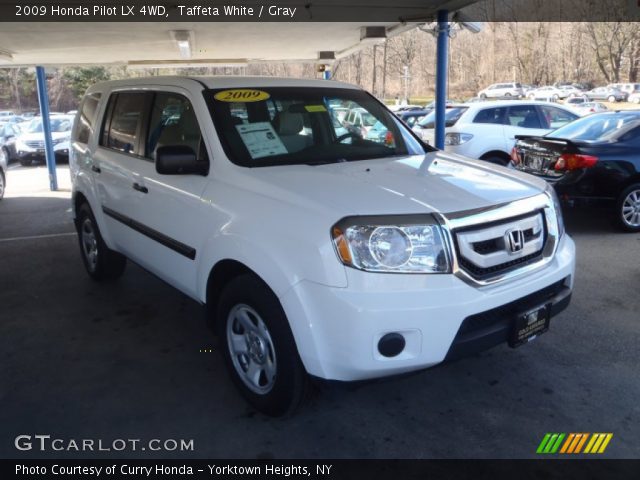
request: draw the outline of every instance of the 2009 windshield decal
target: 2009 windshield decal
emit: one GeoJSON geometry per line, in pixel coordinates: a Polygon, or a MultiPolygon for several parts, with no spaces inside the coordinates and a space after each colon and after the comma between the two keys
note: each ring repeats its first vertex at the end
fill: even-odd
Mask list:
{"type": "Polygon", "coordinates": [[[232,89],[218,92],[213,96],[217,101],[228,102],[254,102],[266,100],[270,98],[270,94],[262,90],[246,89],[232,89]]]}

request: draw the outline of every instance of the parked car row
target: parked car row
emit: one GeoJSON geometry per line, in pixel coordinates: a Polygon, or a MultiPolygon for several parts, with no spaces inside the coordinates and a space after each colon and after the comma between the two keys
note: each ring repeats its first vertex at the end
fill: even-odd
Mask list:
{"type": "MultiPolygon", "coordinates": [[[[35,117],[25,124],[19,124],[11,122],[3,123],[3,117],[0,117],[0,149],[8,162],[19,161],[21,165],[26,166],[30,165],[34,162],[43,162],[45,158],[45,149],[42,117],[35,117]]],[[[54,152],[57,160],[64,161],[68,159],[69,141],[73,120],[72,115],[54,114],[49,117],[50,121],[54,152]]]]}
{"type": "Polygon", "coordinates": [[[587,101],[599,100],[612,102],[629,101],[630,96],[635,103],[640,103],[640,83],[615,83],[600,87],[588,88],[583,84],[560,83],[548,86],[534,87],[515,82],[493,84],[479,92],[478,96],[481,100],[492,98],[498,99],[525,98],[532,100],[539,100],[556,101],[576,97],[582,97],[587,101]]]}

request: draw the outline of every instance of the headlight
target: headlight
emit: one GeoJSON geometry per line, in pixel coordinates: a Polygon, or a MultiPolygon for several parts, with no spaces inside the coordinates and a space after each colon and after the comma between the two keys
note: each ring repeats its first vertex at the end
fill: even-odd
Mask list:
{"type": "Polygon", "coordinates": [[[19,151],[23,151],[27,149],[27,147],[23,141],[19,139],[17,139],[15,145],[17,150],[19,151]]]}
{"type": "Polygon", "coordinates": [[[463,133],[446,133],[445,138],[445,145],[460,145],[465,143],[473,138],[473,134],[463,133]]]}
{"type": "Polygon", "coordinates": [[[554,189],[551,185],[547,185],[547,193],[551,198],[553,202],[555,218],[557,223],[558,233],[559,239],[564,233],[565,229],[562,211],[561,205],[558,197],[554,189]]]}
{"type": "Polygon", "coordinates": [[[378,217],[351,217],[343,219],[332,228],[333,241],[340,260],[346,265],[362,270],[373,272],[404,273],[450,273],[450,261],[440,225],[429,215],[419,216],[401,216],[384,218],[378,217]]]}

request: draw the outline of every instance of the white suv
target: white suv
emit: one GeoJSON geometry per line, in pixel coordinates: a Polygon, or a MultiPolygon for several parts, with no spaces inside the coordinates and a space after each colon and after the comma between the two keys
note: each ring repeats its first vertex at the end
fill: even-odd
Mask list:
{"type": "Polygon", "coordinates": [[[267,78],[205,78],[157,77],[102,83],[89,88],[74,124],[71,159],[74,215],[83,263],[93,280],[113,280],[124,272],[127,257],[207,307],[208,314],[219,332],[221,350],[235,384],[254,407],[272,416],[290,412],[304,395],[310,376],[339,381],[363,380],[417,370],[502,343],[523,345],[548,329],[550,318],[568,305],[574,277],[575,245],[565,231],[554,191],[536,177],[436,151],[420,142],[386,107],[361,89],[337,82],[267,78]],[[336,122],[333,109],[365,110],[388,129],[384,144],[370,141],[336,122]]]}
{"type": "Polygon", "coordinates": [[[508,83],[501,83],[493,84],[482,90],[477,94],[481,99],[510,97],[519,98],[524,97],[524,91],[521,84],[516,82],[512,82],[508,83]]]}
{"type": "MultiPolygon", "coordinates": [[[[500,165],[507,165],[510,160],[510,153],[515,144],[515,135],[526,135],[541,136],[579,117],[577,113],[566,107],[545,102],[513,101],[492,101],[453,105],[448,105],[445,116],[446,133],[445,138],[445,150],[472,158],[481,159],[500,165]]],[[[414,125],[413,131],[427,143],[433,144],[435,113],[431,113],[414,125]]]]}

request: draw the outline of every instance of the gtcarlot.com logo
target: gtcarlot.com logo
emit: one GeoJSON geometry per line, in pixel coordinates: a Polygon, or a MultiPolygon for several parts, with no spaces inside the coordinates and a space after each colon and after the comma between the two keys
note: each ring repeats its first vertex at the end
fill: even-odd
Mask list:
{"type": "Polygon", "coordinates": [[[90,451],[95,452],[128,451],[194,451],[194,439],[152,439],[145,441],[138,439],[115,439],[108,441],[101,439],[81,438],[83,439],[70,439],[54,438],[50,435],[35,434],[37,435],[18,435],[15,439],[14,444],[16,449],[22,451],[36,450],[43,451],[90,451]]]}
{"type": "Polygon", "coordinates": [[[538,447],[535,453],[542,454],[578,454],[582,453],[587,454],[600,454],[604,453],[613,436],[613,433],[569,433],[568,435],[564,433],[546,433],[538,447]]]}

